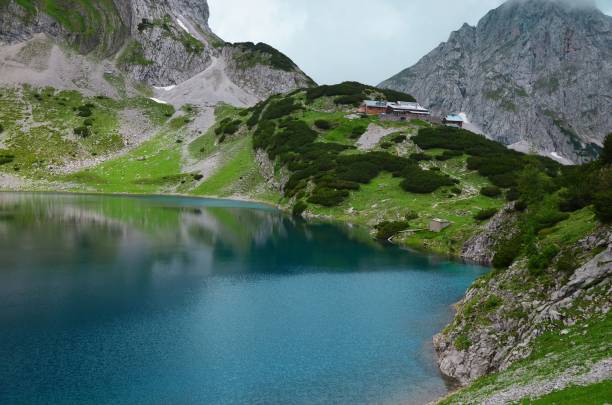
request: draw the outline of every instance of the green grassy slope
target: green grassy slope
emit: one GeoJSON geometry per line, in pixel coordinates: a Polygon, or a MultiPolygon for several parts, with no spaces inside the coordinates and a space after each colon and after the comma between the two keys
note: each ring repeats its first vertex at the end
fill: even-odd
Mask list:
{"type": "Polygon", "coordinates": [[[23,14],[18,16],[26,24],[40,13],[46,14],[56,21],[66,32],[72,34],[71,42],[81,51],[87,53],[95,50],[104,55],[116,50],[120,47],[122,39],[127,36],[127,29],[123,24],[113,1],[109,0],[74,0],[69,2],[60,0],[0,0],[0,8],[7,6],[12,1],[23,8],[23,14]]]}

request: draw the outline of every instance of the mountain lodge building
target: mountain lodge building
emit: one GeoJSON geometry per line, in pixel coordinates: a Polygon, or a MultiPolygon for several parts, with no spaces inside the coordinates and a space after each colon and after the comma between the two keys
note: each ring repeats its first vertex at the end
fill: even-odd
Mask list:
{"type": "Polygon", "coordinates": [[[443,123],[448,126],[460,128],[462,128],[464,123],[464,119],[459,115],[451,114],[452,115],[448,115],[443,119],[443,123]]]}
{"type": "Polygon", "coordinates": [[[365,100],[361,105],[358,112],[370,115],[380,115],[382,118],[390,120],[404,120],[407,118],[427,118],[432,115],[428,109],[415,102],[409,102],[403,101],[391,102],[375,100],[365,100]]]}

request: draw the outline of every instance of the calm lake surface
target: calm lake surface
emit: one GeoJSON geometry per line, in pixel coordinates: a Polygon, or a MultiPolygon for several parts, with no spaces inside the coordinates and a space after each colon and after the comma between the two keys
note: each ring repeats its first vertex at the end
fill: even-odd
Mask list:
{"type": "Polygon", "coordinates": [[[447,388],[435,365],[431,339],[451,318],[449,305],[459,300],[469,285],[485,269],[412,253],[371,242],[363,231],[340,225],[300,223],[273,209],[255,204],[174,197],[126,197],[0,193],[0,404],[367,404],[422,403],[445,393],[447,388]]]}

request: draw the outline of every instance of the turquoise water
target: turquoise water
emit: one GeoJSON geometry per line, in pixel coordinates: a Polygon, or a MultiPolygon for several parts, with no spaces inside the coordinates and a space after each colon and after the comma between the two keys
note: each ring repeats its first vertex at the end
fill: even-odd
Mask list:
{"type": "Polygon", "coordinates": [[[451,317],[449,305],[459,300],[473,279],[484,272],[483,268],[453,263],[373,243],[361,230],[344,226],[298,222],[278,211],[255,204],[171,197],[126,197],[0,193],[0,382],[0,404],[310,404],[423,403],[448,391],[435,365],[431,339],[451,317]]]}

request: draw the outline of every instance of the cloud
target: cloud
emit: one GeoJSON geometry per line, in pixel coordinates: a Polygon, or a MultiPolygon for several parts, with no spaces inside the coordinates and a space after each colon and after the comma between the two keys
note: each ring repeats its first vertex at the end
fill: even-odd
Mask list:
{"type": "MultiPolygon", "coordinates": [[[[502,4],[503,0],[335,0],[311,0],[307,1],[281,0],[209,0],[211,11],[211,27],[223,39],[233,42],[247,41],[268,43],[290,56],[304,71],[320,83],[334,83],[345,80],[355,80],[371,84],[376,84],[414,63],[441,42],[446,41],[451,31],[458,29],[465,22],[475,25],[488,11],[502,4]]],[[[612,14],[612,0],[596,0],[603,11],[612,14]]],[[[575,4],[583,0],[570,0],[575,4]]]]}

